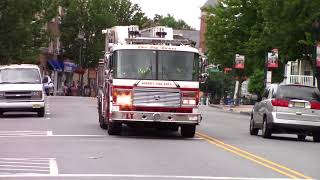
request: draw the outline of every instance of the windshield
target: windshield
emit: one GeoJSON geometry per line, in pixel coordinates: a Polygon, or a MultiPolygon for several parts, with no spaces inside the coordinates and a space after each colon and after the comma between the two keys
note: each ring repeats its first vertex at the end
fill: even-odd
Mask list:
{"type": "Polygon", "coordinates": [[[4,69],[0,70],[0,83],[8,83],[12,84],[17,83],[41,83],[41,80],[39,72],[37,69],[29,68],[18,68],[12,69],[14,68],[7,68],[9,69],[4,69]]]}
{"type": "Polygon", "coordinates": [[[302,86],[280,86],[280,87],[277,93],[277,98],[282,99],[289,99],[287,100],[294,99],[310,101],[315,101],[320,102],[320,94],[318,89],[317,88],[302,86]]]}
{"type": "Polygon", "coordinates": [[[193,52],[173,51],[167,51],[145,50],[119,50],[114,53],[115,67],[115,78],[138,79],[161,80],[193,81],[197,81],[198,71],[198,54],[193,52]]]}

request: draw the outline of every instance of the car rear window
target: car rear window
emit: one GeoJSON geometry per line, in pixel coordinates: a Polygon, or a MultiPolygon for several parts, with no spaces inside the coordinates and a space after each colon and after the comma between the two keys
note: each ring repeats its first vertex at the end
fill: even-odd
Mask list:
{"type": "Polygon", "coordinates": [[[315,101],[320,102],[320,93],[318,89],[313,87],[299,86],[280,86],[277,92],[276,97],[278,99],[289,99],[287,100],[294,99],[310,101],[315,101]]]}

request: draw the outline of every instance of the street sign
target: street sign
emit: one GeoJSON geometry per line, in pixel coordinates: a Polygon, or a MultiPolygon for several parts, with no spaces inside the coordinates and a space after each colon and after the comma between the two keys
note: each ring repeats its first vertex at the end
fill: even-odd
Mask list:
{"type": "Polygon", "coordinates": [[[278,68],[278,49],[272,49],[272,51],[268,53],[267,61],[267,65],[269,69],[276,68],[278,68]]]}
{"type": "Polygon", "coordinates": [[[237,69],[244,69],[244,67],[245,57],[242,55],[236,54],[235,59],[235,63],[234,68],[237,69]]]}

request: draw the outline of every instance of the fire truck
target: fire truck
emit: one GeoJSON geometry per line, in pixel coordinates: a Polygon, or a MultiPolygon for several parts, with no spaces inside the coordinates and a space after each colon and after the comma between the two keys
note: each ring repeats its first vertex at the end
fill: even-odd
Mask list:
{"type": "Polygon", "coordinates": [[[138,26],[116,26],[102,31],[105,36],[105,52],[104,59],[100,59],[98,70],[98,84],[99,88],[98,99],[99,124],[102,129],[107,129],[109,135],[120,135],[124,124],[130,127],[152,127],[156,128],[176,131],[180,130],[182,137],[194,137],[196,131],[196,127],[200,122],[202,118],[198,110],[199,96],[199,64],[200,58],[199,51],[193,47],[188,40],[173,38],[173,29],[161,26],[140,30],[138,26]]]}

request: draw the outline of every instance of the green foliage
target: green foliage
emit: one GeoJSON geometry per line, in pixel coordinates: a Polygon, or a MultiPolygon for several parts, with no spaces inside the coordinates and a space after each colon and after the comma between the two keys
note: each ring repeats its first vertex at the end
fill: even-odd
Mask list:
{"type": "Polygon", "coordinates": [[[58,12],[58,0],[31,0],[33,1],[25,0],[1,0],[0,3],[0,64],[15,63],[33,63],[35,62],[40,50],[39,51],[40,47],[47,47],[50,38],[49,34],[45,31],[45,24],[55,17],[58,12]]]}
{"type": "Polygon", "coordinates": [[[176,20],[173,15],[167,14],[167,16],[163,16],[161,15],[155,14],[152,24],[155,25],[159,25],[163,26],[172,27],[174,29],[188,30],[192,30],[193,28],[190,26],[184,21],[180,19],[176,20]]]}
{"type": "Polygon", "coordinates": [[[62,5],[66,10],[66,15],[63,17],[61,27],[61,38],[65,51],[65,56],[75,60],[84,67],[94,67],[97,65],[98,59],[103,56],[105,38],[101,31],[104,29],[117,25],[131,25],[133,24],[141,26],[146,23],[148,19],[145,16],[138,5],[132,3],[128,0],[62,0],[62,5]],[[81,62],[79,55],[81,50],[81,62]]]}
{"type": "Polygon", "coordinates": [[[248,1],[242,0],[221,0],[219,4],[215,7],[207,8],[207,18],[208,30],[206,34],[206,42],[208,49],[208,56],[212,63],[221,64],[225,67],[232,67],[235,54],[243,54],[246,58],[246,64],[245,75],[249,76],[253,73],[255,69],[264,69],[265,55],[273,48],[278,48],[281,63],[284,64],[288,61],[299,59],[309,61],[313,66],[311,55],[313,51],[316,41],[320,40],[320,28],[313,28],[313,24],[318,21],[319,26],[320,12],[320,3],[315,0],[306,1],[302,0],[252,0],[248,1]]]}
{"type": "Polygon", "coordinates": [[[263,93],[264,87],[264,72],[261,70],[257,70],[253,73],[252,77],[251,75],[249,79],[248,90],[249,92],[254,94],[261,95],[263,93]]]}

